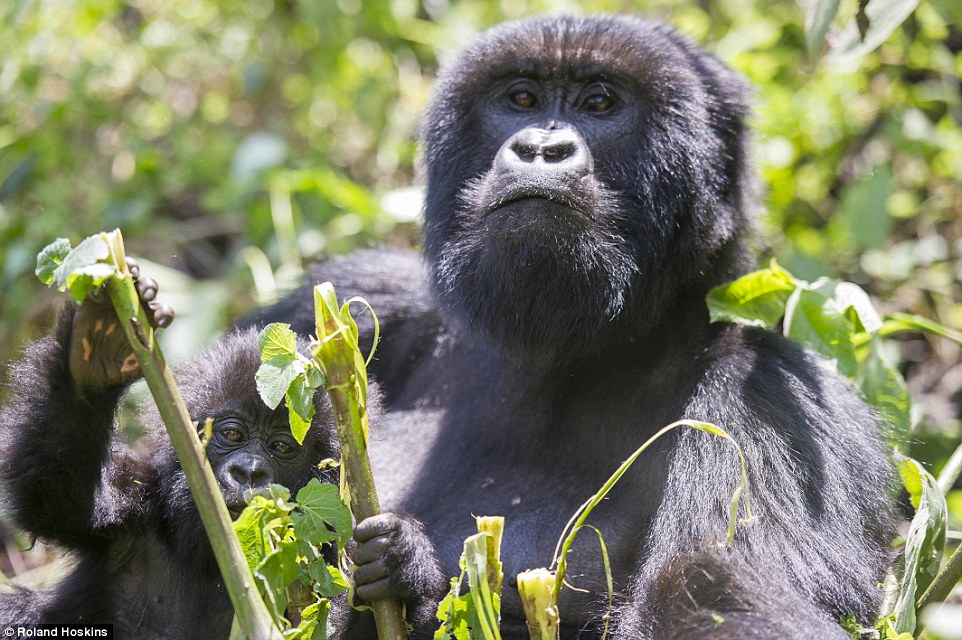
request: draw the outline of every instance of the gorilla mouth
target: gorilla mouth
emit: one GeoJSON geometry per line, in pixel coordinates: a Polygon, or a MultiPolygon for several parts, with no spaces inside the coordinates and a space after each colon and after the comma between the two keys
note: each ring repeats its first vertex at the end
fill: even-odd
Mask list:
{"type": "Polygon", "coordinates": [[[534,188],[526,188],[509,192],[496,198],[485,208],[484,215],[486,216],[509,205],[529,200],[547,202],[557,205],[585,217],[587,212],[590,208],[587,203],[576,197],[572,193],[554,189],[534,188]]]}

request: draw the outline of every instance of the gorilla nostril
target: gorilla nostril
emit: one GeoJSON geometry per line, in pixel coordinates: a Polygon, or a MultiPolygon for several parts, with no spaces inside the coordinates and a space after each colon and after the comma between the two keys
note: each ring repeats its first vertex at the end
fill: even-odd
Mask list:
{"type": "Polygon", "coordinates": [[[542,149],[542,155],[545,161],[549,163],[554,163],[561,162],[575,155],[576,149],[574,142],[570,141],[561,141],[546,145],[542,149]]]}
{"type": "Polygon", "coordinates": [[[228,470],[231,479],[241,487],[246,488],[258,488],[267,486],[271,482],[270,474],[259,464],[248,465],[236,464],[230,466],[228,470]]]}
{"type": "Polygon", "coordinates": [[[538,149],[537,145],[521,141],[517,141],[511,146],[511,150],[524,162],[533,162],[538,154],[538,149]]]}

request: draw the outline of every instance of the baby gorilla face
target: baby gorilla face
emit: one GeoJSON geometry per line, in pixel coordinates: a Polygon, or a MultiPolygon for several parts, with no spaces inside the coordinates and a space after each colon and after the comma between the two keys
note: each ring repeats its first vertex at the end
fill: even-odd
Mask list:
{"type": "Polygon", "coordinates": [[[337,475],[332,471],[322,471],[317,468],[322,460],[339,457],[331,410],[324,392],[315,394],[315,417],[303,443],[298,443],[291,434],[287,408],[283,403],[272,411],[262,400],[256,387],[255,375],[261,363],[256,332],[246,331],[226,336],[207,352],[178,372],[177,378],[190,414],[203,438],[210,419],[210,437],[206,444],[206,453],[229,510],[235,518],[245,507],[244,491],[268,487],[271,483],[283,485],[294,494],[314,476],[335,483],[337,475]]]}

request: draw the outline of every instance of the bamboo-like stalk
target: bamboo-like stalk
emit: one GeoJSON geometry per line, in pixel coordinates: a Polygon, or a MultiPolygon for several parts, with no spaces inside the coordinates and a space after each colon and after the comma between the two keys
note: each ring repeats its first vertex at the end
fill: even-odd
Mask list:
{"type": "Polygon", "coordinates": [[[231,519],[196,431],[171,372],[164,359],[145,311],[141,305],[133,279],[126,265],[122,238],[117,230],[106,237],[119,274],[106,280],[106,290],[138,361],[143,375],[166,427],[175,453],[184,472],[240,625],[250,640],[280,640],[282,636],[275,626],[254,584],[253,577],[233,529],[231,519]]]}
{"type": "MultiPolygon", "coordinates": [[[[315,298],[316,328],[318,337],[322,342],[316,355],[322,360],[326,380],[325,386],[332,404],[341,453],[341,471],[349,491],[350,507],[355,519],[359,521],[381,512],[370,463],[367,444],[368,420],[365,401],[366,389],[362,389],[356,366],[357,346],[348,339],[347,328],[338,317],[334,316],[316,293],[315,298]]],[[[404,640],[407,636],[405,623],[400,603],[393,599],[371,601],[379,640],[404,640]]]]}
{"type": "Polygon", "coordinates": [[[558,605],[558,582],[555,573],[543,568],[521,572],[517,576],[517,584],[527,622],[530,640],[557,640],[560,636],[560,619],[558,605]]]}

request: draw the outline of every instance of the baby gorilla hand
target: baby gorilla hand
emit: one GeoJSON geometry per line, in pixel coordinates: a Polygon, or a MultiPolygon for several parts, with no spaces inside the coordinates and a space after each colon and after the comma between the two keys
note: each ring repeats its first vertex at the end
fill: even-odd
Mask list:
{"type": "MultiPolygon", "coordinates": [[[[112,304],[103,291],[96,291],[78,307],[74,307],[68,312],[73,314],[70,336],[70,347],[69,358],[71,375],[79,387],[90,389],[104,389],[122,385],[140,376],[140,366],[121,326],[112,304]]],[[[134,278],[139,297],[151,324],[155,328],[169,326],[175,315],[169,306],[154,301],[158,291],[158,284],[150,277],[141,277],[139,264],[131,258],[127,258],[128,269],[134,278]]]]}
{"type": "Polygon", "coordinates": [[[434,549],[421,524],[410,515],[394,512],[386,512],[363,520],[354,528],[354,538],[357,544],[351,555],[356,567],[354,578],[357,595],[367,601],[389,598],[396,598],[408,605],[408,620],[417,627],[420,618],[427,614],[432,618],[436,603],[446,586],[446,582],[439,568],[434,549]]]}

